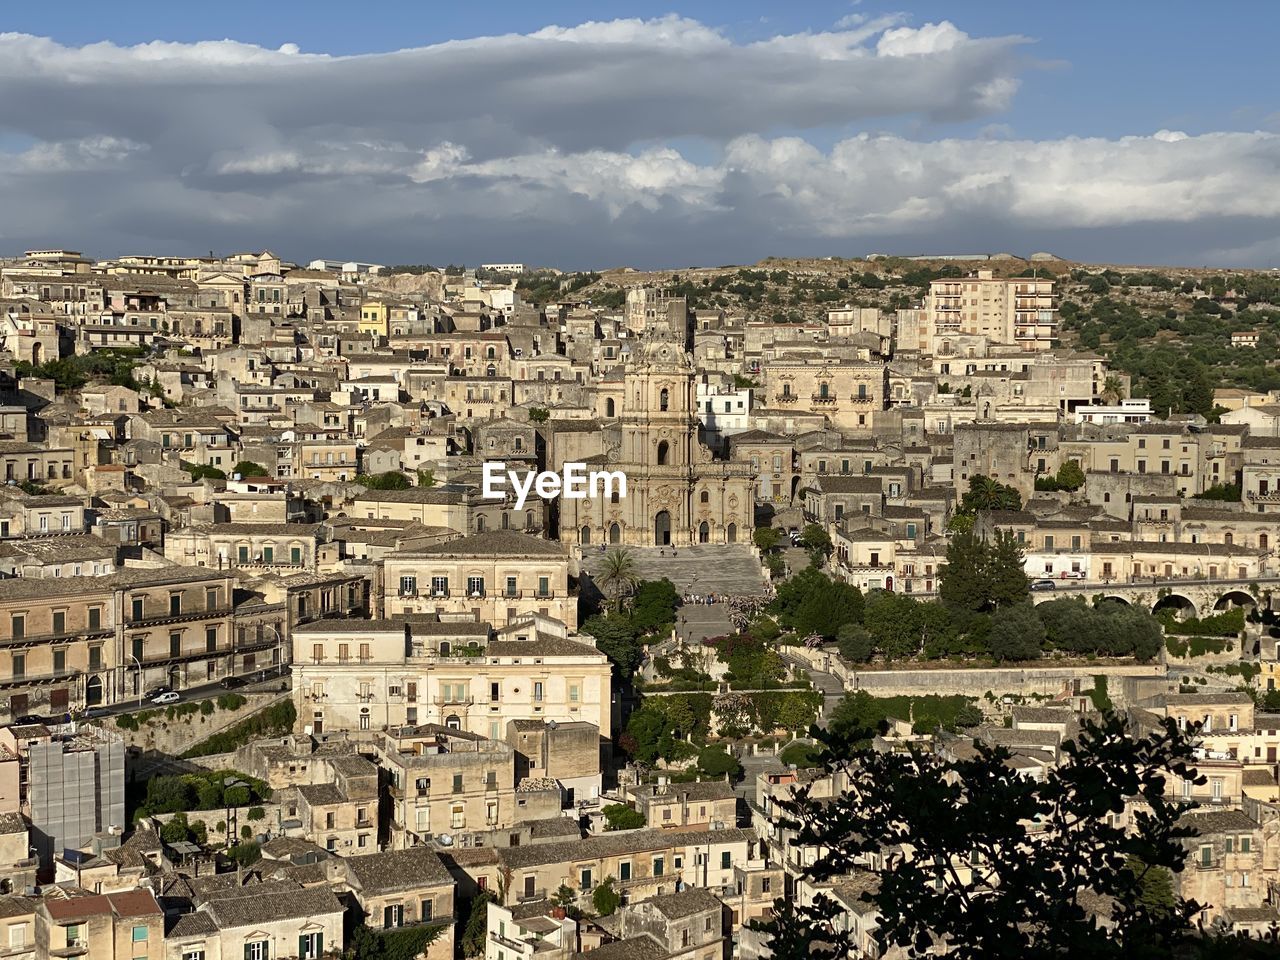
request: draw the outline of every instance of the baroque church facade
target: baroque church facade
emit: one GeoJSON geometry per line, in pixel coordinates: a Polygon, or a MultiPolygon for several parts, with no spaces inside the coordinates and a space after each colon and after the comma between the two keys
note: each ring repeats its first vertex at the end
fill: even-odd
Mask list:
{"type": "Polygon", "coordinates": [[[696,402],[695,371],[680,336],[666,324],[655,324],[639,339],[623,374],[619,415],[604,423],[604,453],[589,464],[589,469],[622,471],[628,480],[626,497],[560,500],[560,540],[587,548],[594,545],[665,546],[749,543],[754,526],[754,475],[749,465],[715,460],[710,449],[700,441],[696,402]]]}

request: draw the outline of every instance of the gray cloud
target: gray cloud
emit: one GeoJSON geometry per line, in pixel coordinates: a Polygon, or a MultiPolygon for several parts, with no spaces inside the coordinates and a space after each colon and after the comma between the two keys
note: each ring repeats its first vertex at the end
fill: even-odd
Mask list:
{"type": "Polygon", "coordinates": [[[694,21],[672,17],[654,21],[622,20],[349,58],[226,42],[70,47],[27,35],[0,34],[0,135],[25,145],[1,157],[0,188],[7,201],[0,242],[12,250],[31,244],[75,244],[100,255],[167,248],[192,252],[269,244],[288,257],[351,256],[382,261],[508,259],[572,265],[715,263],[789,253],[859,253],[873,249],[1008,248],[1020,237],[1037,249],[1092,233],[1133,236],[1150,224],[1157,248],[1263,261],[1276,250],[1280,137],[1265,133],[1028,141],[990,137],[921,141],[865,134],[840,140],[827,150],[775,131],[837,130],[911,116],[932,126],[997,116],[1012,100],[1025,62],[1022,37],[972,38],[949,22],[908,28],[894,18],[851,22],[848,29],[740,44],[694,21]],[[1208,221],[1242,224],[1237,235],[1196,242],[1193,233],[1208,221]],[[696,163],[671,146],[690,137],[707,145],[696,163]]]}

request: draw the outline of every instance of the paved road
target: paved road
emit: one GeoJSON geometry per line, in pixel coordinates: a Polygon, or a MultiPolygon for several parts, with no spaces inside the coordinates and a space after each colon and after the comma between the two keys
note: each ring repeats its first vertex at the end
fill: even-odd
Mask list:
{"type": "MultiPolygon", "coordinates": [[[[162,709],[167,706],[213,698],[228,692],[245,693],[260,693],[279,690],[282,682],[288,687],[290,683],[290,673],[288,667],[274,667],[267,670],[255,670],[237,677],[246,682],[241,686],[225,688],[220,680],[179,690],[179,699],[173,704],[155,705],[144,694],[140,705],[138,696],[130,696],[113,704],[94,707],[84,719],[94,719],[150,709],[162,709]]],[[[45,717],[46,722],[59,723],[65,718],[45,717]]]]}

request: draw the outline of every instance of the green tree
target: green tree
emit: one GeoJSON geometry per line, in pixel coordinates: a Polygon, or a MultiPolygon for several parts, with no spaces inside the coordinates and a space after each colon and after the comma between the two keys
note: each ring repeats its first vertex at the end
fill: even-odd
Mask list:
{"type": "Polygon", "coordinates": [[[265,467],[253,461],[244,460],[237,463],[232,472],[238,474],[243,478],[258,477],[264,477],[268,476],[268,472],[265,467]]]}
{"type": "Polygon", "coordinates": [[[597,649],[611,661],[622,680],[629,681],[642,660],[643,647],[630,620],[621,614],[607,617],[599,616],[591,617],[581,625],[582,632],[594,638],[597,649]]]}
{"type": "Polygon", "coordinates": [[[992,655],[998,660],[1022,660],[1035,659],[1040,656],[1046,629],[1030,603],[1007,607],[993,616],[988,641],[992,655]]]}
{"type": "Polygon", "coordinates": [[[1113,373],[1107,375],[1104,380],[1101,392],[1102,399],[1107,403],[1114,405],[1119,403],[1124,397],[1123,380],[1117,375],[1113,373]]]}
{"type": "Polygon", "coordinates": [[[801,539],[801,544],[814,555],[824,559],[830,556],[833,548],[832,540],[826,530],[820,524],[812,523],[805,526],[801,539]]]}
{"type": "Polygon", "coordinates": [[[989,607],[999,608],[1024,602],[1029,594],[1029,581],[1025,573],[1025,559],[1021,545],[1009,530],[997,530],[989,546],[986,558],[984,571],[989,591],[987,601],[989,607]]]}
{"type": "Polygon", "coordinates": [[[461,941],[461,947],[464,958],[473,958],[481,956],[485,953],[485,946],[487,939],[487,911],[489,903],[497,903],[497,898],[491,891],[481,890],[471,901],[468,917],[461,941]]]}
{"type": "Polygon", "coordinates": [[[408,476],[398,471],[389,471],[375,475],[361,474],[356,476],[355,482],[371,490],[399,490],[408,489],[413,485],[408,476]]]}
{"type": "Polygon", "coordinates": [[[417,486],[424,488],[429,488],[434,487],[436,483],[433,470],[429,469],[417,469],[417,486]]]}
{"type": "Polygon", "coordinates": [[[621,904],[622,897],[614,888],[615,879],[609,875],[592,891],[592,905],[598,916],[611,916],[621,904]]]}
{"type": "Polygon", "coordinates": [[[969,489],[963,496],[961,502],[961,511],[967,513],[975,513],[980,510],[994,511],[1016,511],[1022,508],[1021,496],[1015,487],[1002,484],[989,476],[978,474],[970,478],[969,489]]]}
{"type": "Polygon", "coordinates": [[[870,660],[874,651],[874,642],[871,635],[863,625],[855,623],[846,623],[839,628],[836,637],[836,641],[839,652],[842,657],[850,662],[859,663],[870,660]]]}
{"type": "Polygon", "coordinates": [[[948,544],[944,562],[939,571],[939,597],[943,602],[966,609],[978,611],[985,609],[989,602],[990,593],[986,570],[988,549],[986,543],[972,531],[955,532],[948,544]]]}
{"type": "Polygon", "coordinates": [[[602,565],[596,576],[596,581],[614,609],[619,609],[623,597],[630,594],[639,581],[634,554],[626,548],[616,547],[605,553],[602,565]]]}
{"type": "Polygon", "coordinates": [[[1086,477],[1078,461],[1074,460],[1068,460],[1061,464],[1055,478],[1060,489],[1070,491],[1078,490],[1085,482],[1086,477]]]}
{"type": "Polygon", "coordinates": [[[698,754],[698,769],[704,776],[719,778],[729,774],[730,780],[736,780],[741,777],[743,768],[736,758],[727,753],[723,747],[715,746],[706,746],[698,754]]]}
{"type": "MultiPolygon", "coordinates": [[[[1183,840],[1195,832],[1180,822],[1182,807],[1165,793],[1171,775],[1202,781],[1191,768],[1192,745],[1168,718],[1149,737],[1133,738],[1122,719],[1107,713],[1099,723],[1087,719],[1077,740],[1063,745],[1063,759],[1041,783],[1021,776],[1008,765],[1009,752],[977,740],[973,757],[952,761],[919,748],[881,753],[843,737],[824,735],[827,769],[847,777],[848,787],[834,797],[815,797],[807,784],[782,803],[785,829],[796,830],[796,844],[823,851],[802,874],[815,887],[853,872],[865,873],[865,856],[908,848],[913,855],[885,857],[860,897],[879,917],[878,946],[919,953],[931,948],[959,960],[1001,957],[1046,960],[1065,956],[1154,959],[1180,955],[1194,945],[1196,904],[1161,890],[1161,905],[1151,906],[1145,875],[1150,870],[1181,871],[1186,857],[1183,840]],[[1113,825],[1111,814],[1136,800],[1145,811],[1129,828],[1113,825]],[[1108,923],[1100,924],[1086,906],[1100,899],[1107,903],[1108,923]],[[1146,867],[1133,870],[1134,857],[1146,867]]],[[[820,892],[808,906],[791,899],[776,900],[774,919],[752,925],[769,935],[774,960],[836,960],[858,952],[844,923],[834,922],[845,908],[820,892]]]]}
{"type": "Polygon", "coordinates": [[[766,553],[775,549],[780,543],[782,539],[781,532],[772,527],[757,527],[753,533],[753,542],[757,548],[766,553]]]}
{"type": "Polygon", "coordinates": [[[625,804],[617,803],[606,805],[601,811],[606,821],[606,832],[612,831],[636,829],[644,827],[646,823],[644,815],[639,811],[625,804]]]}
{"type": "Polygon", "coordinates": [[[544,408],[532,407],[529,411],[529,419],[532,423],[539,424],[544,423],[549,419],[550,411],[544,408]]]}

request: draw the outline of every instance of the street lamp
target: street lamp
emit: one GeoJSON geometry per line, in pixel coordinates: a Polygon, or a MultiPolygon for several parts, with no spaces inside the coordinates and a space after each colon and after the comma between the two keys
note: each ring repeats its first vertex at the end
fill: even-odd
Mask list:
{"type": "Polygon", "coordinates": [[[137,668],[138,705],[140,709],[143,704],[144,689],[143,680],[143,669],[139,659],[132,654],[127,654],[128,658],[132,660],[136,664],[137,668]]]}

